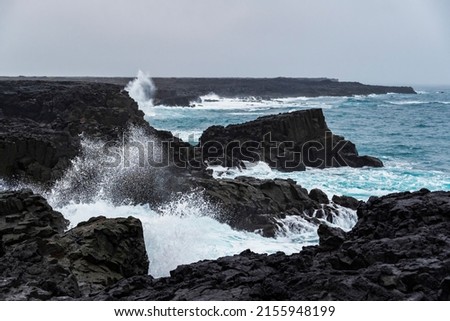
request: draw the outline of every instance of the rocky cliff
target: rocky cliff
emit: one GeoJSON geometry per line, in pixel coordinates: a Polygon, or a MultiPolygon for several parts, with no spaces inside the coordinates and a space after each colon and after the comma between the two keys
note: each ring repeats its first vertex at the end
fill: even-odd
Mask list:
{"type": "Polygon", "coordinates": [[[143,114],[120,85],[66,82],[24,81],[0,81],[0,176],[46,182],[53,181],[61,176],[73,157],[78,154],[80,146],[80,134],[84,133],[91,138],[100,138],[106,141],[119,138],[129,125],[136,125],[150,128],[143,118],[143,114]]]}

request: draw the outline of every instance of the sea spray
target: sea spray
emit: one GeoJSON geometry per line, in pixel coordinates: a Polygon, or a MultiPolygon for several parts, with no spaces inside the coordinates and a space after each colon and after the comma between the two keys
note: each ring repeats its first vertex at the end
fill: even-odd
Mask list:
{"type": "MultiPolygon", "coordinates": [[[[266,238],[257,233],[233,230],[229,225],[222,223],[217,219],[221,212],[219,207],[208,202],[199,190],[169,195],[165,182],[167,172],[161,172],[140,160],[139,150],[131,148],[129,153],[122,153],[127,144],[142,143],[151,139],[141,128],[130,128],[123,142],[124,146],[118,145],[105,153],[104,142],[83,137],[81,143],[82,149],[80,155],[72,161],[72,165],[61,179],[57,181],[52,190],[46,194],[50,204],[70,221],[71,227],[94,216],[119,217],[135,216],[143,222],[144,236],[150,262],[149,273],[155,277],[167,276],[171,270],[182,264],[188,264],[204,259],[215,259],[222,256],[237,254],[247,249],[260,253],[274,253],[280,251],[290,254],[300,251],[303,246],[318,243],[317,225],[294,217],[288,217],[278,221],[278,230],[275,238],[266,238]],[[103,166],[114,161],[110,155],[121,154],[124,158],[115,166],[103,166]],[[159,192],[167,196],[166,201],[157,205],[153,203],[159,192]],[[138,202],[134,199],[140,195],[142,199],[138,202]]],[[[151,149],[145,153],[157,153],[160,151],[151,149]]]]}
{"type": "Polygon", "coordinates": [[[148,74],[143,72],[144,71],[139,70],[137,75],[135,79],[129,82],[125,88],[129,95],[138,105],[141,110],[148,116],[154,115],[153,108],[153,96],[156,90],[156,88],[151,78],[148,74]]]}
{"type": "Polygon", "coordinates": [[[199,211],[197,204],[203,201],[195,193],[174,199],[172,203],[160,208],[166,209],[162,212],[155,211],[148,205],[114,205],[109,202],[100,200],[89,203],[70,203],[56,210],[63,213],[70,221],[72,226],[93,216],[103,215],[109,217],[123,217],[132,216],[140,219],[143,225],[145,242],[150,262],[149,274],[155,277],[169,276],[169,272],[181,264],[187,264],[206,259],[215,259],[219,257],[236,254],[248,249],[258,253],[274,253],[280,251],[290,254],[299,252],[303,246],[317,243],[317,229],[311,225],[307,228],[301,229],[295,223],[282,229],[285,231],[275,238],[266,238],[256,233],[234,230],[229,226],[214,219],[214,208],[209,209],[205,202],[201,207],[203,211],[199,211]],[[302,233],[297,233],[300,229],[302,233]]]}

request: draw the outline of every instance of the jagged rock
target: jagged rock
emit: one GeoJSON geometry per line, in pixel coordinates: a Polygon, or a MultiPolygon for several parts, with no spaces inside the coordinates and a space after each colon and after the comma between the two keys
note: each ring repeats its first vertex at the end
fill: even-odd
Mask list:
{"type": "Polygon", "coordinates": [[[146,275],[148,271],[148,261],[143,238],[142,226],[139,220],[132,218],[105,219],[104,217],[94,218],[64,233],[68,223],[60,213],[54,211],[41,196],[34,194],[29,189],[13,192],[0,192],[0,300],[29,300],[72,299],[89,296],[124,278],[139,275],[146,275]]]}
{"type": "Polygon", "coordinates": [[[58,239],[51,246],[55,245],[64,249],[64,259],[60,259],[62,265],[70,269],[75,276],[82,292],[91,293],[112,284],[125,277],[144,274],[148,273],[148,260],[144,243],[142,225],[139,220],[131,217],[126,218],[108,219],[101,216],[93,218],[86,222],[81,223],[76,227],[70,230],[58,239]]]}
{"type": "Polygon", "coordinates": [[[46,238],[62,233],[68,225],[68,221],[58,212],[54,212],[43,197],[36,195],[29,189],[25,189],[18,192],[0,192],[0,233],[2,242],[6,247],[32,239],[39,237],[46,238]]]}
{"type": "Polygon", "coordinates": [[[341,196],[333,195],[332,200],[334,203],[340,205],[344,207],[350,208],[354,210],[356,210],[363,202],[356,199],[350,196],[341,196]]]}
{"type": "MultiPolygon", "coordinates": [[[[219,213],[218,218],[227,223],[232,227],[240,230],[255,231],[260,231],[264,236],[273,237],[277,229],[278,224],[277,220],[286,217],[286,215],[297,215],[309,220],[313,220],[312,215],[316,209],[322,209],[322,206],[308,195],[308,191],[290,179],[266,179],[262,180],[250,177],[238,177],[234,179],[195,178],[191,179],[193,186],[202,188],[204,192],[204,196],[214,204],[217,204],[219,213]]],[[[330,213],[324,213],[324,219],[326,219],[330,213]]]]}
{"type": "Polygon", "coordinates": [[[212,126],[205,130],[200,139],[199,145],[202,149],[202,156],[205,161],[218,159],[223,166],[230,167],[234,165],[227,160],[232,159],[237,159],[250,162],[265,161],[270,167],[285,171],[298,171],[305,170],[305,166],[321,168],[346,166],[355,167],[371,166],[376,167],[382,167],[383,163],[378,159],[368,156],[359,156],[354,144],[343,137],[333,134],[328,127],[321,109],[309,109],[275,115],[265,116],[246,123],[225,126],[212,126]]]}
{"type": "Polygon", "coordinates": [[[310,190],[309,195],[310,198],[321,204],[329,204],[329,200],[327,195],[321,190],[317,188],[315,188],[310,190]]]}
{"type": "Polygon", "coordinates": [[[321,224],[318,229],[319,241],[320,246],[325,249],[335,249],[339,247],[345,240],[346,239],[345,232],[341,229],[336,227],[332,227],[328,225],[324,224],[321,224]]]}
{"type": "Polygon", "coordinates": [[[154,279],[143,276],[123,280],[94,296],[95,300],[301,300],[449,300],[450,246],[450,192],[429,192],[422,190],[414,193],[397,193],[378,198],[358,208],[360,219],[354,229],[343,237],[337,230],[321,227],[321,245],[304,248],[300,253],[288,256],[281,253],[270,255],[257,254],[247,251],[238,255],[181,266],[174,270],[168,278],[154,279]],[[331,242],[325,241],[333,234],[331,242]]]}

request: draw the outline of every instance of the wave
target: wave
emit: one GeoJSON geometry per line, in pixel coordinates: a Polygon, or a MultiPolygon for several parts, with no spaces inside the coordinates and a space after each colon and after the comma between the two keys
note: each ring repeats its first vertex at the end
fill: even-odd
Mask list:
{"type": "Polygon", "coordinates": [[[387,101],[387,103],[395,105],[415,105],[427,103],[423,101],[411,100],[401,100],[399,101],[387,101]]]}
{"type": "Polygon", "coordinates": [[[259,110],[266,110],[271,109],[292,107],[301,108],[330,108],[334,106],[328,103],[330,99],[336,99],[336,97],[290,97],[267,99],[252,96],[231,98],[227,97],[222,97],[214,93],[209,94],[200,97],[200,103],[195,103],[192,108],[209,110],[207,109],[223,109],[227,110],[238,109],[242,109],[254,111],[259,110]]]}
{"type": "Polygon", "coordinates": [[[151,78],[148,74],[143,72],[144,71],[139,70],[135,79],[131,81],[126,85],[125,89],[128,93],[131,98],[136,102],[141,110],[148,116],[154,116],[153,103],[153,96],[155,92],[156,88],[151,78]]]}
{"type": "MultiPolygon", "coordinates": [[[[105,153],[104,142],[83,137],[81,154],[72,161],[72,165],[50,191],[44,191],[35,186],[27,185],[47,198],[50,205],[65,216],[70,222],[70,228],[92,217],[102,215],[110,218],[134,216],[142,221],[146,248],[150,262],[149,273],[155,277],[168,276],[171,271],[181,264],[187,264],[206,259],[215,259],[222,256],[233,255],[248,249],[258,253],[273,253],[281,251],[289,254],[298,252],[306,245],[318,244],[317,226],[298,217],[288,217],[278,221],[278,229],[275,238],[265,238],[256,232],[250,232],[233,230],[229,225],[219,222],[220,208],[206,201],[201,193],[195,191],[170,195],[169,199],[160,205],[154,205],[143,202],[137,204],[130,199],[129,195],[138,195],[147,191],[167,193],[163,175],[150,166],[141,163],[138,148],[127,153],[122,152],[126,146],[113,146],[105,153]],[[112,163],[111,155],[121,154],[120,163],[112,163]]],[[[140,128],[131,128],[123,142],[135,145],[151,139],[140,128]]],[[[334,220],[345,228],[352,225],[356,218],[356,213],[351,217],[344,213],[334,220]]],[[[6,187],[3,181],[0,181],[0,187],[6,187]]],[[[28,187],[23,184],[14,188],[28,187]]]]}
{"type": "Polygon", "coordinates": [[[380,196],[396,192],[418,190],[421,188],[427,188],[431,190],[446,190],[450,189],[450,182],[449,177],[446,173],[439,171],[435,171],[415,169],[411,164],[403,162],[385,161],[385,167],[381,168],[354,168],[346,167],[319,169],[313,168],[307,168],[306,171],[286,173],[273,169],[267,164],[263,162],[252,163],[244,162],[247,168],[242,170],[235,168],[225,168],[221,166],[210,166],[209,168],[213,170],[213,176],[217,178],[234,178],[238,176],[250,176],[263,179],[266,178],[270,179],[277,178],[292,179],[305,188],[309,189],[316,188],[322,189],[330,198],[334,195],[348,195],[364,201],[371,196],[380,196]]]}

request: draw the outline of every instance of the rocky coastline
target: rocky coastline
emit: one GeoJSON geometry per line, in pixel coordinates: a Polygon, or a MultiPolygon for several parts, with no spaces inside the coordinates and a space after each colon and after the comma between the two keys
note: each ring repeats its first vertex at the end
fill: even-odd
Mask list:
{"type": "MultiPolygon", "coordinates": [[[[283,77],[273,78],[175,78],[162,78],[154,77],[153,81],[157,89],[153,101],[155,105],[178,106],[189,106],[199,102],[200,97],[213,93],[222,97],[233,98],[239,98],[254,97],[260,99],[273,99],[291,97],[347,96],[394,93],[411,94],[416,93],[412,87],[402,86],[392,86],[368,85],[357,82],[343,82],[336,79],[324,78],[287,78],[283,77]]],[[[0,77],[0,81],[22,80],[26,81],[65,82],[63,81],[93,83],[114,84],[124,87],[133,78],[80,77],[0,77]]]]}
{"type": "MultiPolygon", "coordinates": [[[[147,123],[137,105],[123,89],[120,78],[115,83],[32,79],[34,80],[0,80],[0,178],[8,182],[30,182],[48,188],[64,175],[74,158],[80,155],[82,135],[116,145],[128,139],[123,135],[132,125],[141,128],[147,136],[171,146],[167,165],[149,174],[144,167],[138,174],[144,185],[128,188],[125,182],[113,192],[118,203],[126,199],[137,204],[161,204],[175,193],[198,190],[220,210],[220,219],[235,229],[258,232],[267,237],[274,237],[280,219],[293,215],[319,226],[320,244],[289,256],[282,253],[263,255],[247,251],[238,255],[178,267],[169,278],[155,279],[148,275],[148,258],[145,248],[141,222],[135,218],[111,219],[96,217],[69,230],[62,214],[54,211],[43,197],[28,189],[0,191],[0,300],[349,300],[450,300],[450,247],[448,233],[450,226],[450,193],[422,190],[412,193],[399,193],[371,199],[365,203],[349,197],[335,195],[331,200],[319,189],[308,191],[292,180],[241,178],[215,180],[206,166],[211,163],[227,166],[245,166],[244,161],[250,161],[245,152],[229,154],[225,149],[212,151],[204,145],[213,141],[224,147],[231,142],[259,142],[260,146],[253,155],[279,170],[304,170],[305,166],[324,167],[349,166],[383,166],[382,161],[370,156],[359,156],[355,144],[330,132],[320,109],[264,117],[248,123],[225,127],[213,126],[205,131],[198,146],[192,146],[175,137],[169,132],[156,130],[147,123]],[[358,223],[349,233],[323,223],[330,222],[339,214],[338,205],[358,212],[358,223]],[[275,146],[262,143],[267,132],[275,142],[293,142],[292,146],[277,143],[275,158],[267,158],[264,150],[275,146]],[[298,166],[286,166],[289,162],[295,161],[298,166]],[[156,175],[160,183],[154,183],[156,175]],[[315,144],[323,146],[321,151],[315,144]]],[[[334,88],[336,95],[349,93],[337,89],[348,85],[327,79],[300,81],[302,86],[319,87],[334,88]]],[[[192,79],[184,94],[194,96],[203,95],[204,82],[192,79]]],[[[234,91],[238,86],[250,94],[258,82],[253,79],[249,88],[237,82],[228,92],[213,91],[222,96],[243,94],[234,91]]],[[[166,86],[172,86],[176,97],[186,80],[166,79],[166,86]]],[[[277,79],[276,84],[284,84],[285,95],[291,95],[293,88],[286,79],[277,79]]],[[[397,91],[389,87],[368,88],[355,86],[361,90],[397,91]]],[[[212,81],[211,88],[231,82],[225,78],[220,85],[212,81]]],[[[89,174],[81,185],[96,177],[89,174]]],[[[405,86],[400,92],[411,92],[405,86]]],[[[269,90],[267,95],[279,96],[269,90]]]]}

